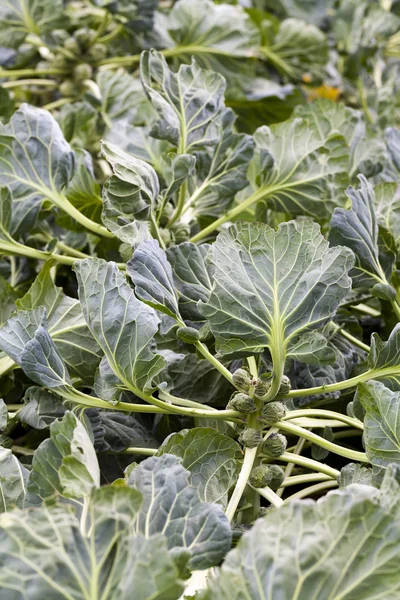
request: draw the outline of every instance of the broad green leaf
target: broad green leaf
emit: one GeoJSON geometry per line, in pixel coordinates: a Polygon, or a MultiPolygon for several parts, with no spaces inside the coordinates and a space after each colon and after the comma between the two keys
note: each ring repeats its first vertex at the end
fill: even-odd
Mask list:
{"type": "Polygon", "coordinates": [[[100,473],[96,455],[92,443],[84,426],[71,411],[67,411],[61,420],[54,421],[50,427],[50,438],[42,442],[36,451],[33,459],[32,468],[28,478],[27,488],[31,498],[36,496],[48,502],[54,500],[60,495],[71,498],[79,499],[90,495],[91,491],[100,486],[100,473]]]}
{"type": "Polygon", "coordinates": [[[322,24],[334,5],[334,0],[267,0],[265,4],[265,9],[269,10],[273,9],[280,16],[290,16],[310,22],[318,26],[322,24]]]}
{"type": "Polygon", "coordinates": [[[74,147],[84,148],[89,144],[94,135],[98,113],[94,107],[86,101],[81,102],[76,102],[65,104],[61,109],[58,119],[59,124],[66,140],[74,147]]]}
{"type": "Polygon", "coordinates": [[[135,285],[135,293],[142,301],[172,317],[181,320],[178,305],[178,300],[174,284],[171,266],[168,261],[165,252],[160,248],[159,243],[155,240],[145,241],[138,245],[133,254],[132,258],[127,264],[127,272],[135,285]]]}
{"type": "Polygon", "coordinates": [[[400,196],[397,183],[384,183],[375,187],[374,189],[376,204],[376,209],[378,217],[383,223],[386,228],[393,236],[398,248],[400,244],[400,196]]]}
{"type": "Polygon", "coordinates": [[[157,457],[166,454],[172,454],[182,459],[182,466],[191,473],[190,484],[197,489],[201,500],[208,502],[216,502],[226,507],[228,499],[228,492],[235,482],[238,474],[239,464],[238,459],[242,453],[240,447],[235,441],[211,428],[196,428],[173,434],[166,439],[157,452],[157,457]]]}
{"type": "Polygon", "coordinates": [[[371,346],[368,358],[368,365],[370,370],[375,372],[376,378],[379,378],[388,387],[395,390],[399,389],[400,383],[400,324],[397,324],[390,334],[387,341],[383,341],[376,332],[371,335],[371,346]]]}
{"type": "Polygon", "coordinates": [[[188,483],[190,473],[181,464],[178,458],[170,454],[165,454],[160,457],[151,457],[141,462],[139,466],[130,473],[128,483],[143,494],[143,504],[137,519],[136,530],[147,538],[161,532],[167,539],[169,549],[186,549],[190,551],[189,569],[205,569],[218,564],[231,546],[231,534],[229,522],[219,505],[201,502],[198,490],[188,483]]]}
{"type": "Polygon", "coordinates": [[[104,224],[122,241],[132,244],[136,238],[137,230],[134,221],[149,221],[160,190],[157,174],[149,164],[126,153],[109,142],[103,142],[102,147],[103,154],[110,163],[114,173],[105,183],[103,190],[103,211],[102,216],[104,224]]]}
{"type": "Polygon", "coordinates": [[[248,168],[254,152],[254,141],[251,135],[234,133],[235,114],[228,108],[221,117],[220,139],[215,147],[207,148],[196,154],[197,185],[187,202],[193,215],[220,216],[229,205],[237,192],[245,188],[248,183],[247,174],[248,168]]]}
{"type": "Polygon", "coordinates": [[[332,347],[328,346],[328,341],[324,335],[316,332],[310,332],[303,335],[291,345],[289,346],[287,355],[303,363],[312,364],[330,364],[334,362],[336,358],[336,354],[332,347]]]}
{"type": "Polygon", "coordinates": [[[301,79],[302,75],[308,74],[317,79],[324,75],[324,67],[328,61],[328,43],[325,34],[316,26],[294,18],[290,18],[282,21],[277,32],[272,41],[271,45],[261,47],[260,50],[264,55],[265,59],[281,73],[293,79],[301,79]]]}
{"type": "Polygon", "coordinates": [[[45,308],[40,306],[35,309],[26,311],[19,311],[11,316],[6,323],[0,330],[0,348],[9,355],[11,359],[18,364],[20,364],[20,357],[27,343],[32,340],[38,327],[44,322],[46,315],[45,308]]]}
{"type": "Polygon", "coordinates": [[[142,390],[150,390],[152,380],[163,368],[164,362],[161,356],[154,354],[152,347],[153,338],[158,329],[159,321],[154,309],[139,301],[115,264],[101,259],[87,259],[77,262],[74,266],[78,281],[79,296],[84,316],[90,331],[101,347],[113,371],[124,384],[142,390]]]}
{"type": "Polygon", "coordinates": [[[213,70],[221,74],[232,84],[241,83],[253,73],[254,67],[253,62],[245,59],[253,57],[260,43],[260,36],[258,30],[241,6],[233,6],[226,4],[216,4],[209,0],[179,0],[165,17],[157,16],[156,23],[156,30],[166,47],[175,49],[180,61],[190,60],[192,56],[196,56],[196,61],[204,68],[213,70]]]}
{"type": "Polygon", "coordinates": [[[399,424],[400,396],[400,392],[393,392],[382,383],[378,381],[370,381],[359,385],[358,390],[358,398],[365,410],[364,425],[364,438],[367,456],[371,464],[385,467],[392,463],[400,463],[400,428],[399,424]]]}
{"type": "Polygon", "coordinates": [[[111,70],[99,71],[96,80],[99,87],[102,101],[101,111],[106,121],[106,126],[119,128],[121,122],[134,123],[142,121],[144,116],[150,113],[151,107],[145,95],[139,79],[134,77],[121,68],[117,70],[111,70]]]}
{"type": "Polygon", "coordinates": [[[174,285],[179,294],[178,303],[180,312],[184,319],[192,321],[203,321],[204,317],[199,311],[197,304],[199,300],[205,301],[208,300],[212,286],[213,267],[207,262],[206,257],[210,246],[207,244],[198,245],[188,242],[181,243],[181,244],[169,247],[166,252],[168,260],[172,268],[174,285]]]}
{"type": "Polygon", "coordinates": [[[6,404],[3,399],[0,399],[0,431],[4,431],[7,426],[8,422],[8,409],[6,404]]]}
{"type": "Polygon", "coordinates": [[[170,70],[164,57],[158,51],[153,50],[143,52],[141,59],[141,77],[144,88],[159,116],[159,120],[152,126],[151,135],[159,139],[164,139],[179,148],[179,153],[187,153],[215,143],[219,140],[219,123],[221,115],[224,111],[224,102],[225,80],[220,74],[202,69],[193,61],[191,65],[180,65],[178,72],[174,73],[170,70]]]}
{"type": "Polygon", "coordinates": [[[25,403],[19,410],[17,416],[18,421],[35,429],[47,429],[54,420],[63,416],[66,410],[60,398],[49,391],[39,387],[33,386],[26,391],[23,399],[25,403]]]}
{"type": "Polygon", "coordinates": [[[169,198],[191,177],[195,174],[196,157],[188,154],[178,154],[172,158],[169,171],[167,169],[163,175],[169,185],[165,191],[164,189],[162,196],[169,198]]]}
{"type": "Polygon", "coordinates": [[[24,40],[28,33],[32,33],[38,35],[42,35],[50,32],[54,29],[61,26],[65,23],[64,10],[63,0],[7,0],[0,5],[0,46],[17,48],[24,40]]]}
{"type": "Polygon", "coordinates": [[[58,124],[49,112],[23,103],[7,125],[0,125],[0,175],[2,182],[10,187],[13,195],[13,211],[12,232],[16,232],[29,230],[35,222],[42,202],[47,199],[56,204],[60,201],[60,193],[66,186],[72,176],[74,165],[74,155],[69,145],[65,140],[58,124]]]}
{"type": "Polygon", "coordinates": [[[12,453],[10,449],[0,447],[0,513],[8,512],[16,507],[22,508],[26,491],[26,481],[28,474],[27,470],[12,453]]]}
{"type": "Polygon", "coordinates": [[[216,341],[217,350],[221,355],[242,356],[257,353],[268,347],[271,352],[287,352],[293,340],[297,340],[300,335],[322,327],[332,319],[339,304],[349,291],[351,283],[347,273],[355,260],[350,249],[343,247],[331,248],[321,234],[319,226],[315,223],[291,221],[280,225],[277,231],[266,225],[255,223],[238,223],[219,235],[211,250],[211,259],[215,268],[214,285],[209,301],[198,304],[209,322],[216,341]]]}
{"type": "Polygon", "coordinates": [[[47,328],[48,332],[62,356],[71,374],[79,376],[83,381],[91,383],[96,369],[101,359],[102,353],[98,345],[88,329],[79,301],[64,294],[63,290],[55,285],[51,276],[52,261],[47,261],[43,266],[39,274],[28,291],[17,303],[17,308],[25,310],[33,310],[43,306],[47,313],[47,328]]]}
{"type": "Polygon", "coordinates": [[[399,523],[400,509],[398,484],[392,480],[381,492],[371,486],[355,484],[329,494],[316,502],[306,501],[294,501],[278,509],[271,510],[266,517],[257,521],[249,532],[244,533],[236,549],[232,550],[210,584],[211,597],[220,600],[240,600],[245,597],[254,600],[265,600],[275,598],[282,600],[309,600],[314,597],[320,600],[332,600],[342,598],[358,600],[372,600],[380,597],[394,600],[400,592],[400,576],[398,571],[400,531],[399,523]]]}
{"type": "Polygon", "coordinates": [[[0,276],[0,325],[4,324],[10,316],[15,309],[16,305],[16,301],[18,298],[18,294],[8,282],[4,277],[0,276]]]}
{"type": "Polygon", "coordinates": [[[380,253],[378,224],[375,209],[375,197],[373,188],[363,175],[359,175],[361,187],[357,190],[352,187],[348,189],[347,194],[352,203],[352,207],[349,211],[342,208],[336,208],[332,217],[329,238],[330,243],[334,245],[345,245],[353,250],[356,258],[355,266],[350,273],[354,289],[369,289],[377,283],[386,285],[390,280],[395,256],[388,253],[384,254],[380,253]]]}
{"type": "Polygon", "coordinates": [[[15,510],[11,513],[0,516],[0,586],[4,594],[22,596],[28,600],[43,598],[86,600],[95,593],[98,600],[132,600],[132,589],[136,600],[178,600],[183,590],[183,583],[179,578],[178,569],[168,550],[164,537],[160,535],[148,539],[131,534],[130,530],[141,500],[140,494],[133,489],[109,486],[95,491],[90,502],[86,526],[79,522],[72,510],[65,507],[44,507],[29,511],[15,510]]]}
{"type": "Polygon", "coordinates": [[[348,181],[349,151],[345,139],[336,131],[330,131],[325,135],[318,125],[309,118],[293,118],[285,122],[267,127],[260,127],[255,133],[256,150],[249,174],[252,186],[259,200],[266,198],[269,207],[279,212],[291,214],[292,216],[303,215],[310,216],[319,220],[328,220],[335,207],[344,203],[344,191],[348,181]]]}
{"type": "Polygon", "coordinates": [[[368,485],[376,487],[375,482],[374,474],[372,469],[364,466],[358,463],[350,463],[341,469],[339,479],[339,486],[342,488],[355,483],[358,484],[368,485]]]}
{"type": "Polygon", "coordinates": [[[389,127],[385,132],[385,138],[387,146],[389,152],[394,165],[397,170],[400,171],[400,130],[393,127],[389,127]]]}
{"type": "Polygon", "coordinates": [[[136,447],[153,448],[158,448],[159,444],[151,434],[149,430],[140,423],[135,416],[127,413],[123,413],[116,411],[107,411],[92,408],[85,411],[85,414],[89,421],[93,432],[94,442],[93,441],[96,452],[121,452],[130,446],[136,447]]]}

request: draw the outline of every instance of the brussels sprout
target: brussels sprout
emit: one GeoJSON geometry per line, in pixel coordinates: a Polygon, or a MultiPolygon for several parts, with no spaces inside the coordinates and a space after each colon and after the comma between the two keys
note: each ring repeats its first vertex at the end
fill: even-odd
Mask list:
{"type": "Polygon", "coordinates": [[[287,394],[290,390],[291,388],[291,384],[290,380],[287,376],[283,375],[281,381],[280,387],[278,393],[279,396],[283,396],[287,394]]]}
{"type": "Polygon", "coordinates": [[[256,404],[253,398],[244,393],[237,393],[232,396],[228,403],[227,408],[228,409],[236,410],[240,412],[250,414],[256,412],[257,408],[256,404]]]}
{"type": "Polygon", "coordinates": [[[88,57],[93,60],[95,61],[99,61],[105,58],[107,54],[107,46],[101,43],[96,43],[89,49],[88,53],[88,57]]]}
{"type": "Polygon", "coordinates": [[[242,368],[239,368],[233,373],[232,378],[234,386],[239,390],[244,392],[248,392],[251,382],[251,376],[247,370],[242,368]]]}
{"type": "Polygon", "coordinates": [[[262,418],[269,423],[273,424],[282,419],[286,414],[287,410],[285,405],[281,402],[271,402],[263,405],[261,412],[262,418]]]}
{"type": "Polygon", "coordinates": [[[251,471],[249,479],[249,483],[254,487],[258,488],[262,488],[268,486],[273,490],[278,489],[281,485],[285,477],[283,469],[277,465],[271,464],[273,465],[261,465],[256,467],[251,471]]]}
{"type": "Polygon", "coordinates": [[[63,54],[59,53],[57,53],[51,61],[51,64],[53,68],[66,68],[68,65],[67,60],[63,54]]]}
{"type": "Polygon", "coordinates": [[[68,37],[68,33],[66,30],[62,29],[56,29],[52,31],[52,37],[57,44],[61,45],[68,37]]]}
{"type": "Polygon", "coordinates": [[[280,433],[271,433],[267,438],[263,444],[262,449],[263,453],[269,456],[274,457],[278,457],[282,455],[286,451],[287,445],[287,440],[285,436],[280,433]]]}
{"type": "Polygon", "coordinates": [[[180,243],[188,240],[190,236],[190,226],[187,224],[182,223],[178,223],[173,227],[171,229],[175,239],[176,243],[180,243]]]}
{"type": "Polygon", "coordinates": [[[83,63],[78,65],[74,68],[73,74],[75,79],[79,81],[83,81],[84,80],[92,78],[93,71],[92,67],[89,64],[83,63]]]}
{"type": "Polygon", "coordinates": [[[67,50],[75,54],[79,54],[81,50],[77,40],[73,37],[68,37],[64,42],[63,47],[67,50]]]}
{"type": "Polygon", "coordinates": [[[180,327],[179,327],[176,333],[177,337],[181,340],[187,343],[195,343],[199,340],[200,336],[198,330],[192,327],[184,326],[180,327]]]}
{"type": "Polygon", "coordinates": [[[162,239],[164,243],[167,247],[172,244],[172,235],[170,230],[168,229],[160,229],[159,232],[159,234],[162,239]]]}
{"type": "Polygon", "coordinates": [[[261,376],[256,385],[254,390],[254,394],[256,398],[260,398],[261,399],[269,390],[271,386],[272,382],[272,380],[270,376],[261,376]]]}
{"type": "Polygon", "coordinates": [[[167,224],[175,209],[174,209],[173,205],[169,202],[167,203],[166,203],[162,210],[159,221],[161,226],[163,227],[167,224]]]}
{"type": "Polygon", "coordinates": [[[75,96],[77,92],[77,84],[68,78],[67,80],[60,84],[59,90],[62,96],[66,97],[75,96]]]}
{"type": "Polygon", "coordinates": [[[239,441],[245,446],[249,448],[253,448],[257,447],[262,440],[262,435],[261,431],[254,429],[246,428],[239,437],[239,441]]]}
{"type": "Polygon", "coordinates": [[[75,31],[74,36],[77,41],[79,45],[82,49],[88,48],[95,39],[97,35],[96,31],[87,27],[83,27],[75,31]]]}

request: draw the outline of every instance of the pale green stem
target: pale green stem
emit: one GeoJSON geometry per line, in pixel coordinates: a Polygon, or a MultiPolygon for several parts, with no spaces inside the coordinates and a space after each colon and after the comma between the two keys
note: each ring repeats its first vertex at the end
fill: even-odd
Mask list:
{"type": "Polygon", "coordinates": [[[332,478],[336,478],[340,475],[339,471],[327,465],[313,459],[308,458],[300,455],[293,454],[289,452],[285,452],[279,457],[279,461],[287,462],[307,468],[311,470],[320,472],[325,474],[332,478]]]}
{"type": "Polygon", "coordinates": [[[254,464],[258,448],[250,448],[246,447],[243,463],[236,485],[225,512],[228,519],[232,522],[238,506],[248,482],[249,477],[254,464]]]}
{"type": "Polygon", "coordinates": [[[356,428],[363,430],[364,426],[362,422],[352,417],[333,411],[322,409],[315,409],[311,408],[309,409],[301,409],[297,410],[289,411],[286,415],[282,420],[288,420],[295,419],[301,417],[306,417],[310,416],[319,417],[324,417],[334,419],[342,422],[356,428]]]}
{"type": "Polygon", "coordinates": [[[211,413],[217,411],[217,409],[208,406],[195,401],[193,401],[175,396],[167,392],[159,391],[158,394],[159,398],[165,401],[170,403],[193,408],[199,408],[202,410],[209,410],[211,413]]]}
{"type": "Polygon", "coordinates": [[[340,446],[321,437],[314,433],[303,428],[285,421],[279,421],[274,425],[281,430],[304,438],[309,441],[329,451],[358,462],[368,463],[369,461],[365,453],[356,451],[340,446]]]}
{"type": "Polygon", "coordinates": [[[156,454],[157,453],[157,449],[150,448],[134,447],[129,447],[119,453],[122,454],[134,454],[146,456],[152,456],[156,454]]]}
{"type": "Polygon", "coordinates": [[[342,421],[329,419],[316,418],[302,417],[298,417],[300,418],[286,419],[295,424],[301,427],[313,429],[316,428],[322,428],[326,427],[335,428],[342,428],[347,425],[342,421]]]}
{"type": "Polygon", "coordinates": [[[353,309],[366,314],[373,317],[379,317],[381,313],[377,310],[365,304],[361,303],[356,305],[352,306],[353,309]]]}
{"type": "Polygon", "coordinates": [[[64,105],[72,103],[75,99],[72,97],[63,97],[65,98],[60,98],[43,106],[42,108],[47,110],[50,111],[56,108],[58,108],[64,105]]]}
{"type": "Polygon", "coordinates": [[[293,500],[297,499],[301,499],[322,491],[338,487],[337,481],[330,480],[323,482],[304,488],[301,490],[286,498],[283,502],[286,504],[293,500]]]}
{"type": "Polygon", "coordinates": [[[211,354],[206,346],[202,342],[198,341],[194,345],[199,352],[233,385],[233,381],[231,372],[215,357],[211,354]]]}
{"type": "Polygon", "coordinates": [[[170,228],[180,217],[184,208],[187,190],[187,180],[181,186],[179,192],[178,202],[175,210],[168,222],[167,227],[170,228]]]}
{"type": "Polygon", "coordinates": [[[250,487],[254,490],[261,496],[267,500],[276,508],[278,508],[283,505],[283,501],[270,487],[258,488],[255,487],[250,485],[250,487]]]}
{"type": "Polygon", "coordinates": [[[65,75],[66,71],[58,69],[53,69],[24,69],[8,70],[0,69],[0,78],[19,77],[33,77],[41,75],[65,75]]]}
{"type": "Polygon", "coordinates": [[[23,79],[21,80],[17,80],[6,82],[4,82],[0,85],[4,88],[11,88],[18,87],[26,85],[36,85],[46,87],[50,87],[54,88],[58,86],[58,83],[54,81],[46,79],[23,79]]]}
{"type": "MultiPolygon", "coordinates": [[[[300,455],[306,442],[307,441],[303,438],[299,438],[296,445],[293,449],[293,453],[299,455],[300,455]]],[[[285,468],[285,481],[290,478],[291,474],[293,471],[294,467],[294,463],[287,463],[286,467],[285,468]]],[[[276,492],[279,497],[281,497],[282,496],[284,491],[283,484],[282,485],[276,492]]]]}
{"type": "Polygon", "coordinates": [[[363,350],[369,353],[370,349],[370,347],[338,325],[334,323],[331,324],[335,327],[337,333],[357,346],[363,350]]]}
{"type": "MultiPolygon", "coordinates": [[[[285,479],[281,485],[281,488],[286,488],[291,486],[300,485],[307,483],[327,481],[331,481],[332,479],[331,477],[325,474],[319,473],[309,473],[311,474],[298,475],[294,476],[290,476],[285,479]]],[[[288,466],[292,465],[294,464],[290,462],[288,466]]]]}

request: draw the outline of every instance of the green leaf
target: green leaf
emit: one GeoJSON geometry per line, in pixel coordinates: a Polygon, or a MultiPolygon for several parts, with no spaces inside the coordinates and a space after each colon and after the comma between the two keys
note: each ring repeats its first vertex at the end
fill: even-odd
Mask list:
{"type": "Polygon", "coordinates": [[[378,216],[386,228],[393,235],[397,248],[400,244],[400,196],[397,191],[398,187],[397,183],[384,183],[376,186],[374,189],[376,204],[376,211],[378,216]]]}
{"type": "Polygon", "coordinates": [[[99,87],[102,101],[101,111],[103,115],[106,115],[106,125],[119,128],[121,122],[133,123],[140,122],[149,110],[149,103],[145,95],[139,79],[133,77],[123,69],[116,70],[107,70],[98,72],[96,80],[99,87]]]}
{"type": "Polygon", "coordinates": [[[89,421],[93,432],[94,442],[94,447],[97,452],[121,452],[130,446],[148,448],[158,448],[159,444],[151,434],[133,415],[114,411],[109,411],[94,409],[86,409],[85,414],[89,421]]]}
{"type": "Polygon", "coordinates": [[[253,57],[260,43],[259,33],[246,12],[239,6],[231,6],[227,4],[217,5],[209,0],[181,0],[176,2],[171,10],[164,18],[158,18],[156,22],[156,31],[168,48],[173,48],[181,61],[189,61],[194,55],[199,65],[207,69],[212,69],[220,73],[232,84],[243,83],[243,79],[248,78],[254,70],[253,61],[245,60],[253,57]]]}
{"type": "Polygon", "coordinates": [[[157,174],[149,164],[126,153],[109,142],[102,142],[102,153],[110,163],[114,173],[105,183],[103,190],[103,211],[102,216],[104,224],[122,241],[132,244],[136,238],[137,230],[134,221],[149,221],[160,190],[157,174]]]}
{"type": "Polygon", "coordinates": [[[153,309],[139,301],[115,264],[101,259],[86,259],[73,265],[78,279],[79,296],[84,316],[90,331],[101,347],[113,371],[124,384],[140,390],[150,390],[152,379],[162,370],[164,363],[162,357],[152,352],[152,342],[160,321],[153,309]]]}
{"type": "Polygon", "coordinates": [[[371,371],[376,371],[376,377],[383,381],[387,387],[395,390],[399,389],[400,383],[400,324],[397,324],[391,332],[387,341],[383,341],[376,332],[371,335],[371,343],[370,352],[368,356],[368,366],[371,371]]]}
{"type": "Polygon", "coordinates": [[[61,109],[58,119],[59,124],[66,140],[74,147],[84,148],[88,146],[91,140],[94,136],[94,131],[96,127],[97,115],[96,109],[87,102],[76,102],[65,104],[61,109]]]}
{"type": "Polygon", "coordinates": [[[251,530],[243,535],[236,549],[232,550],[210,584],[211,597],[220,600],[238,600],[244,598],[255,600],[265,600],[271,598],[306,600],[315,597],[326,599],[353,598],[357,600],[371,600],[378,597],[395,598],[400,590],[400,577],[398,571],[400,531],[399,523],[400,507],[398,499],[399,487],[392,477],[382,492],[370,486],[355,484],[329,494],[316,502],[306,501],[297,501],[270,511],[266,517],[257,521],[251,530]]]}
{"type": "Polygon", "coordinates": [[[169,549],[187,549],[190,553],[189,567],[193,569],[205,569],[218,564],[231,546],[231,534],[229,522],[219,505],[201,502],[198,491],[188,483],[190,474],[180,463],[178,458],[170,454],[165,454],[160,457],[152,457],[145,460],[134,470],[130,473],[128,484],[141,492],[143,496],[143,504],[137,519],[137,531],[148,537],[162,532],[167,539],[169,549]]]}
{"type": "Polygon", "coordinates": [[[35,429],[47,429],[52,422],[57,418],[61,418],[65,413],[65,409],[60,398],[47,390],[35,386],[28,388],[24,396],[24,400],[25,404],[19,410],[17,416],[18,421],[35,429]]]}
{"type": "Polygon", "coordinates": [[[138,245],[133,254],[132,258],[127,264],[127,272],[135,285],[135,293],[142,301],[156,309],[178,320],[181,320],[178,305],[178,298],[175,290],[171,266],[167,260],[165,252],[160,248],[159,243],[155,240],[145,241],[138,245]]]}
{"type": "Polygon", "coordinates": [[[216,340],[217,350],[221,355],[244,356],[260,352],[267,347],[273,352],[287,352],[290,344],[302,334],[322,327],[331,320],[339,304],[349,291],[351,282],[347,274],[354,260],[351,250],[343,247],[330,248],[315,223],[291,221],[280,225],[277,231],[266,225],[255,223],[238,223],[219,235],[211,250],[211,259],[215,267],[214,286],[208,303],[200,303],[201,309],[208,320],[216,340]]]}
{"type": "Polygon", "coordinates": [[[238,458],[241,454],[240,446],[235,441],[211,428],[195,428],[170,435],[164,442],[158,450],[157,455],[172,454],[182,459],[182,466],[191,473],[190,484],[197,489],[201,500],[207,502],[214,502],[226,507],[228,500],[228,492],[235,482],[238,474],[239,466],[238,458]]]}
{"type": "Polygon", "coordinates": [[[47,313],[47,330],[61,354],[71,374],[75,374],[86,382],[91,383],[96,369],[101,359],[102,353],[98,345],[89,330],[83,315],[79,301],[64,294],[62,288],[56,287],[51,276],[52,261],[47,261],[43,266],[39,274],[26,294],[17,301],[17,308],[25,310],[33,310],[43,306],[47,313]]]}
{"type": "Polygon", "coordinates": [[[289,346],[287,354],[300,362],[310,364],[330,364],[334,362],[336,358],[336,354],[332,347],[328,346],[328,341],[324,335],[316,332],[310,332],[303,335],[289,346]]]}
{"type": "Polygon", "coordinates": [[[174,285],[179,294],[178,303],[180,312],[183,318],[192,321],[203,321],[204,317],[199,311],[197,304],[199,300],[207,301],[210,295],[212,285],[213,267],[207,262],[206,258],[210,246],[207,244],[198,245],[188,242],[183,242],[181,244],[169,247],[166,252],[168,260],[172,268],[174,285]]]}
{"type": "Polygon", "coordinates": [[[164,57],[158,51],[152,50],[143,52],[141,59],[141,77],[144,88],[159,116],[159,120],[152,126],[151,135],[159,139],[164,139],[179,148],[179,154],[187,153],[211,144],[215,144],[219,139],[219,120],[225,109],[224,102],[225,80],[221,75],[212,71],[203,70],[193,61],[191,65],[180,65],[178,72],[174,73],[170,70],[164,57]]]}
{"type": "Polygon", "coordinates": [[[18,364],[20,364],[20,357],[27,343],[32,340],[37,329],[44,321],[46,312],[44,307],[37,307],[35,310],[19,311],[10,317],[7,322],[0,330],[0,348],[5,352],[18,364]]]}
{"type": "Polygon", "coordinates": [[[354,289],[369,289],[377,283],[387,284],[391,277],[395,256],[387,253],[383,256],[380,252],[378,223],[375,211],[375,197],[373,187],[361,174],[359,178],[361,185],[360,189],[356,190],[351,186],[346,193],[352,202],[352,210],[347,210],[340,208],[336,208],[332,216],[329,240],[332,245],[345,245],[353,250],[356,258],[355,266],[350,273],[354,289]]]}
{"type": "Polygon", "coordinates": [[[48,502],[54,500],[58,495],[78,499],[89,496],[92,490],[100,486],[100,472],[94,448],[87,432],[84,426],[71,411],[67,411],[61,420],[55,421],[50,427],[50,438],[42,442],[36,451],[33,459],[32,468],[28,478],[27,488],[31,498],[36,496],[48,502]]]}
{"type": "Polygon", "coordinates": [[[375,480],[373,470],[358,463],[350,463],[341,469],[339,479],[339,485],[341,488],[345,487],[354,483],[358,484],[367,485],[378,487],[375,483],[375,480]]]}
{"type": "Polygon", "coordinates": [[[370,381],[359,385],[358,390],[358,398],[366,412],[364,420],[364,438],[367,456],[371,464],[386,467],[392,463],[400,463],[400,428],[398,419],[400,407],[400,396],[399,392],[393,392],[382,383],[378,381],[370,381]]]}
{"type": "Polygon", "coordinates": [[[266,198],[269,207],[276,211],[289,214],[293,216],[300,215],[310,216],[319,220],[328,220],[336,205],[343,204],[343,194],[348,181],[349,151],[344,138],[336,131],[325,132],[310,118],[293,118],[288,121],[267,127],[261,127],[255,132],[256,152],[249,174],[249,178],[259,200],[266,198]]]}
{"type": "Polygon", "coordinates": [[[0,276],[0,325],[4,324],[10,316],[14,311],[16,306],[16,301],[18,298],[18,293],[14,289],[8,282],[4,277],[0,276]]]}
{"type": "Polygon", "coordinates": [[[12,233],[29,230],[35,223],[42,202],[47,199],[55,203],[60,202],[60,193],[66,186],[72,175],[74,167],[74,155],[69,144],[65,141],[59,126],[52,116],[48,111],[27,105],[22,103],[7,125],[0,125],[0,175],[3,183],[11,188],[13,199],[12,233]]]}
{"type": "Polygon", "coordinates": [[[63,0],[28,0],[8,0],[0,5],[0,46],[17,48],[24,40],[28,33],[32,33],[38,35],[49,33],[54,29],[63,25],[65,21],[63,0]]]}
{"type": "Polygon", "coordinates": [[[16,507],[22,508],[26,491],[26,481],[28,474],[27,470],[12,453],[10,449],[0,447],[0,513],[8,512],[16,507]]]}

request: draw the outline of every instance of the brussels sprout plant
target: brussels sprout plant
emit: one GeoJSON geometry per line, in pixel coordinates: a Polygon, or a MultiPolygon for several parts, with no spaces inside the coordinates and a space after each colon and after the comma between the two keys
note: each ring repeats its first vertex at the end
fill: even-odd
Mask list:
{"type": "Polygon", "coordinates": [[[400,3],[374,0],[273,1],[151,0],[14,0],[0,4],[0,597],[5,600],[293,600],[371,600],[400,598],[400,129],[400,3]]]}

